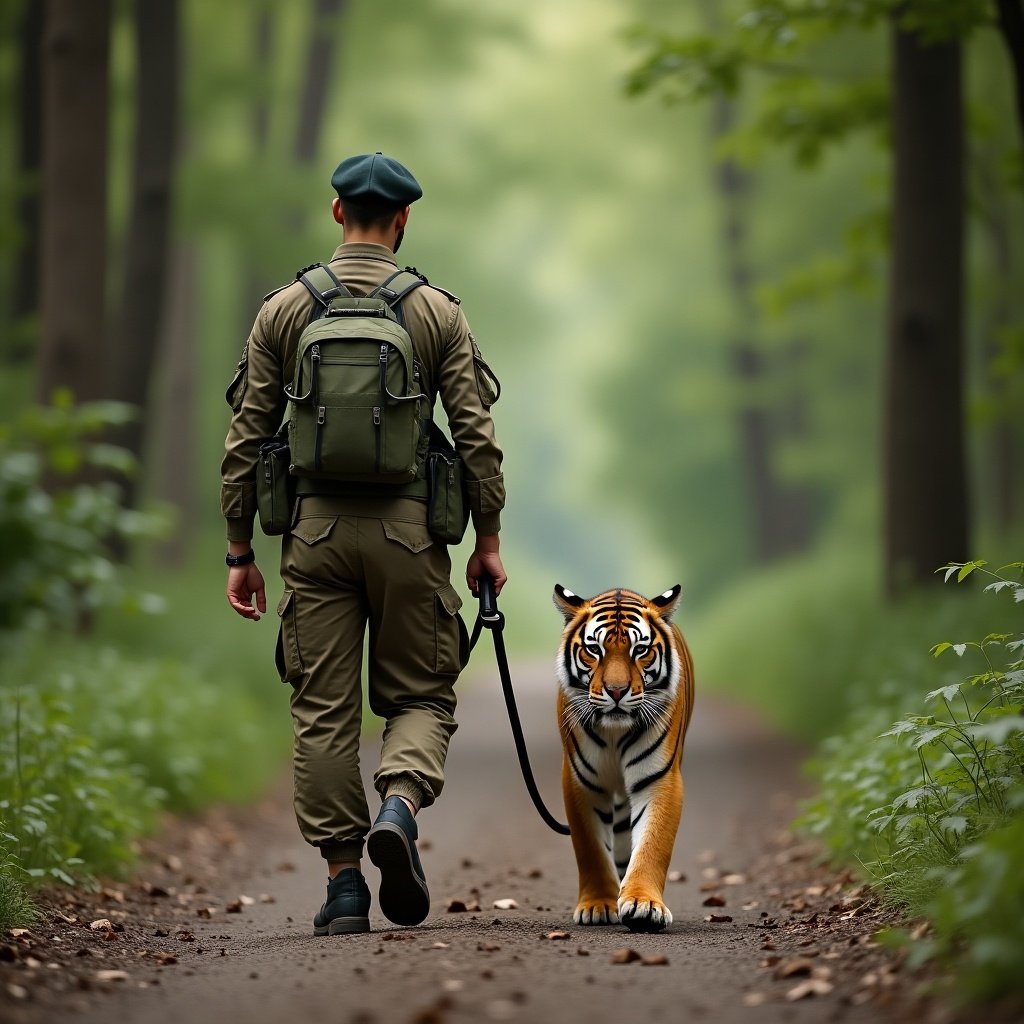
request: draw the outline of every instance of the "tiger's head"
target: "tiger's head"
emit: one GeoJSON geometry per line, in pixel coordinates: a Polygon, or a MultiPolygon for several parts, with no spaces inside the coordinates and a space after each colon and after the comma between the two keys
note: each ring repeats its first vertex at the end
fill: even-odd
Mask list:
{"type": "Polygon", "coordinates": [[[559,681],[566,699],[567,725],[597,725],[619,729],[654,725],[668,713],[676,694],[680,671],[680,660],[677,645],[678,632],[670,620],[678,603],[681,589],[679,585],[651,599],[626,589],[611,589],[587,600],[556,584],[553,601],[566,620],[556,666],[559,681]]]}

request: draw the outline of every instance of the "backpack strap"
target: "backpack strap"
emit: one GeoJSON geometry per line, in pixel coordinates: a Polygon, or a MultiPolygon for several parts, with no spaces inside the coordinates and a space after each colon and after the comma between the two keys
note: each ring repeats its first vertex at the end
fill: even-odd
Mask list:
{"type": "Polygon", "coordinates": [[[378,297],[383,299],[394,312],[401,326],[405,328],[405,320],[402,308],[402,300],[411,292],[427,283],[426,277],[408,269],[398,270],[371,292],[369,297],[378,297]]]}
{"type": "Polygon", "coordinates": [[[332,299],[339,297],[351,297],[351,293],[337,278],[329,266],[322,263],[314,263],[297,272],[296,279],[304,285],[314,299],[309,318],[310,323],[322,316],[329,306],[332,299]]]}

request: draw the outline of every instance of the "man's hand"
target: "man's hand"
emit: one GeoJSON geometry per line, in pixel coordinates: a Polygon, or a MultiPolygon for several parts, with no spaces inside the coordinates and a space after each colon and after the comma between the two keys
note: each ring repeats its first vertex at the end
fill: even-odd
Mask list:
{"type": "Polygon", "coordinates": [[[466,575],[468,584],[475,595],[478,591],[478,578],[486,573],[494,579],[496,597],[500,592],[508,579],[499,554],[499,536],[494,534],[489,536],[478,536],[475,549],[468,562],[466,575]]]}
{"type": "Polygon", "coordinates": [[[226,593],[228,601],[233,609],[243,617],[258,621],[261,613],[265,613],[267,608],[264,578],[255,563],[243,566],[229,568],[226,593]],[[255,607],[252,605],[255,596],[255,607]]]}

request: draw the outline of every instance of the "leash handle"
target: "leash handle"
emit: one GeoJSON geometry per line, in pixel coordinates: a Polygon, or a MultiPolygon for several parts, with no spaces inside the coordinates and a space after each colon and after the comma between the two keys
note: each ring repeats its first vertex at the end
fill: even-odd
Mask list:
{"type": "Polygon", "coordinates": [[[491,631],[495,649],[495,655],[510,724],[524,781],[530,796],[543,821],[555,832],[561,835],[570,835],[569,827],[556,819],[545,806],[533,775],[512,685],[503,635],[504,617],[497,608],[494,580],[486,573],[477,578],[480,607],[470,644],[470,651],[474,649],[484,627],[491,631]]]}
{"type": "Polygon", "coordinates": [[[477,578],[478,588],[478,594],[480,603],[479,616],[486,622],[494,622],[498,619],[497,599],[494,580],[489,574],[485,573],[477,578]]]}

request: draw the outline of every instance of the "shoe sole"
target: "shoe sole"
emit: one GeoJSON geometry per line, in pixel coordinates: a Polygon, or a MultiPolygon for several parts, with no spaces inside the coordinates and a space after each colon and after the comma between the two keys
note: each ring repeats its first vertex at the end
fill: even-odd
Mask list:
{"type": "Polygon", "coordinates": [[[417,876],[413,867],[412,852],[407,836],[399,826],[386,822],[373,827],[367,837],[366,848],[370,860],[381,872],[381,886],[379,892],[379,905],[384,916],[393,923],[408,926],[421,923],[429,913],[429,893],[425,885],[417,876]]]}
{"type": "Polygon", "coordinates": [[[327,926],[314,927],[314,935],[319,936],[360,933],[370,932],[369,918],[357,917],[334,918],[327,926]]]}

